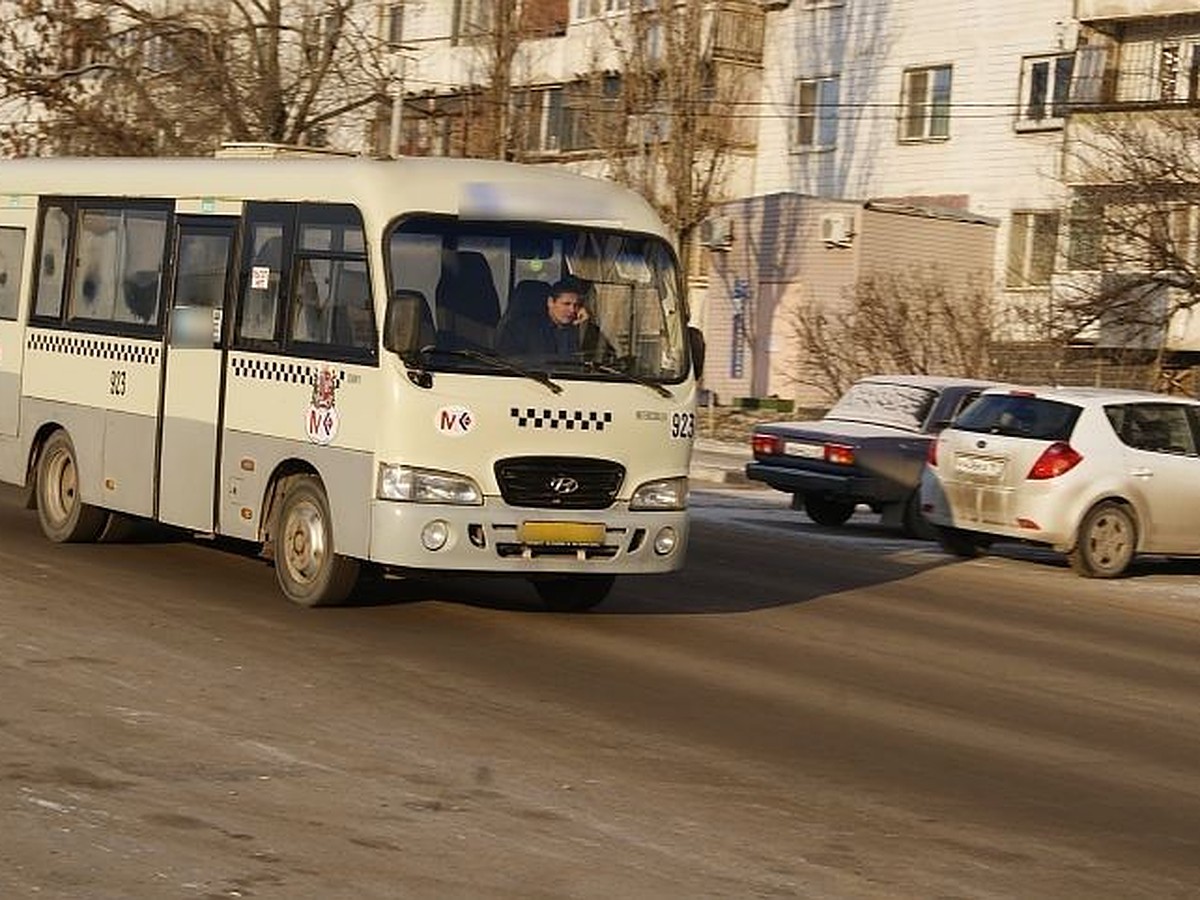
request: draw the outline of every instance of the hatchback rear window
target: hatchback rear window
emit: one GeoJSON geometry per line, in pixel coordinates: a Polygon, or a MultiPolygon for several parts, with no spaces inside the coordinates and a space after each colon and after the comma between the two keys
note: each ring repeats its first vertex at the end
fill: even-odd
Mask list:
{"type": "Polygon", "coordinates": [[[1069,439],[1081,411],[1081,407],[1033,396],[1010,394],[985,394],[962,412],[951,426],[959,430],[1051,441],[1064,441],[1069,439]]]}

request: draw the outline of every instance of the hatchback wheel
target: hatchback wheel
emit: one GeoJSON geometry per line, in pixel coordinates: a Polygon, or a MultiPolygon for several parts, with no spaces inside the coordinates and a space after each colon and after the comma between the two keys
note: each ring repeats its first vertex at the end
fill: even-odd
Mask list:
{"type": "Polygon", "coordinates": [[[1073,570],[1084,577],[1101,578],[1115,578],[1125,572],[1134,557],[1136,546],[1136,525],[1132,515],[1126,506],[1112,502],[1103,502],[1091,509],[1081,523],[1074,548],[1067,553],[1068,562],[1073,570]]]}
{"type": "Polygon", "coordinates": [[[990,540],[967,530],[941,526],[934,526],[936,537],[939,544],[944,551],[952,555],[968,559],[978,557],[990,544],[990,540]]]}
{"type": "Polygon", "coordinates": [[[834,500],[816,495],[806,495],[804,499],[804,509],[809,518],[814,522],[822,526],[835,527],[845,524],[852,516],[857,505],[851,502],[834,500]]]}

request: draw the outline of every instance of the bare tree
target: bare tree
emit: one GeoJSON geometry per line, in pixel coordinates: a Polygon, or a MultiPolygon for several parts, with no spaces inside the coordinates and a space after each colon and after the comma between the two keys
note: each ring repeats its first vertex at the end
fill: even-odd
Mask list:
{"type": "Polygon", "coordinates": [[[365,132],[367,115],[387,97],[388,61],[376,29],[375,5],[367,0],[224,0],[194,0],[163,5],[123,0],[42,0],[7,0],[6,28],[0,39],[0,77],[6,102],[22,104],[26,119],[0,128],[0,143],[10,152],[139,155],[190,155],[210,152],[224,140],[324,144],[331,129],[357,117],[365,132]]]}
{"type": "MultiPolygon", "coordinates": [[[[716,203],[724,199],[724,180],[736,155],[753,147],[752,118],[744,114],[759,84],[764,22],[759,6],[735,0],[661,3],[651,9],[631,13],[627,21],[609,32],[619,60],[620,88],[616,101],[593,103],[589,120],[597,145],[605,151],[611,177],[644,195],[678,234],[682,245],[691,246],[694,231],[711,213],[716,203]]],[[[592,90],[591,97],[604,97],[603,90],[592,90]]]]}
{"type": "Polygon", "coordinates": [[[863,276],[834,309],[818,303],[799,306],[789,318],[798,356],[791,368],[797,385],[816,389],[832,402],[862,375],[893,372],[989,377],[996,371],[990,338],[993,321],[993,293],[986,284],[970,284],[956,291],[936,266],[863,276]]]}
{"type": "Polygon", "coordinates": [[[1200,304],[1200,158],[1194,149],[1200,145],[1200,113],[1187,108],[1073,114],[1067,147],[1066,169],[1072,188],[1065,249],[1060,256],[1060,273],[1054,298],[1054,337],[1061,342],[1080,340],[1154,355],[1153,363],[1160,373],[1168,368],[1170,323],[1200,304]]]}

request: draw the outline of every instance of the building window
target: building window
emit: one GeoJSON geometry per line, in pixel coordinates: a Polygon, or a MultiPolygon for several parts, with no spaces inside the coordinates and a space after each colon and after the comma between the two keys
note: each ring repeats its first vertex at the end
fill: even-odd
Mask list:
{"type": "Polygon", "coordinates": [[[1103,203],[1097,199],[1086,197],[1077,197],[1071,202],[1068,223],[1066,266],[1070,271],[1092,271],[1100,269],[1105,227],[1103,203]]]}
{"type": "Polygon", "coordinates": [[[404,19],[404,2],[389,3],[387,10],[387,18],[386,23],[388,44],[396,48],[403,43],[404,19]]]}
{"type": "Polygon", "coordinates": [[[1120,55],[1120,70],[1117,77],[1115,100],[1128,103],[1185,102],[1200,100],[1200,36],[1165,40],[1150,40],[1130,41],[1122,45],[1120,55]]]}
{"type": "Polygon", "coordinates": [[[906,70],[904,74],[901,108],[900,139],[904,141],[939,140],[948,138],[950,130],[951,65],[906,70]]]}
{"type": "Polygon", "coordinates": [[[476,40],[492,31],[493,18],[493,6],[491,0],[455,0],[453,23],[452,43],[456,44],[476,40]]]}
{"type": "Polygon", "coordinates": [[[1023,59],[1021,79],[1021,103],[1018,111],[1017,128],[1023,130],[1061,128],[1069,98],[1075,59],[1074,54],[1057,54],[1052,56],[1030,57],[1023,59]]]}
{"type": "Polygon", "coordinates": [[[1059,223],[1059,212],[1022,211],[1012,213],[1009,235],[1006,283],[1009,289],[1049,286],[1053,271],[1059,223]]]}
{"type": "Polygon", "coordinates": [[[796,118],[795,123],[794,146],[801,150],[831,150],[836,144],[837,135],[839,82],[836,76],[815,79],[802,79],[796,82],[796,118]]]}
{"type": "Polygon", "coordinates": [[[640,2],[628,0],[572,0],[570,10],[570,17],[572,22],[584,21],[601,17],[615,15],[628,11],[631,7],[637,9],[653,9],[655,4],[644,1],[640,2]]]}
{"type": "Polygon", "coordinates": [[[564,88],[559,86],[517,92],[514,97],[514,110],[517,127],[521,136],[520,144],[523,150],[534,153],[547,152],[551,153],[569,149],[571,142],[567,140],[570,123],[568,113],[564,106],[564,88]]]}
{"type": "Polygon", "coordinates": [[[834,7],[840,7],[844,5],[845,0],[801,0],[800,5],[800,9],[812,9],[834,7]]]}
{"type": "Polygon", "coordinates": [[[1186,203],[1178,203],[1170,206],[1165,213],[1167,220],[1165,249],[1162,267],[1174,269],[1195,270],[1200,262],[1200,206],[1186,203]]]}
{"type": "Polygon", "coordinates": [[[1169,102],[1185,102],[1200,99],[1200,40],[1195,39],[1167,42],[1162,45],[1160,52],[1158,77],[1159,99],[1169,102]]]}

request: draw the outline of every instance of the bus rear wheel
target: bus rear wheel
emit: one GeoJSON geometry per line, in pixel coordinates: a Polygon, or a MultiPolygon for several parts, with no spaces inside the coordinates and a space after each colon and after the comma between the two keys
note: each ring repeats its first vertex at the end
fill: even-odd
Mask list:
{"type": "Polygon", "coordinates": [[[286,486],[273,539],[274,559],[277,580],[284,595],[294,603],[308,607],[331,606],[343,603],[349,596],[357,583],[360,566],[357,560],[337,554],[334,547],[332,520],[327,497],[319,480],[311,476],[300,476],[286,486]]]}
{"type": "Polygon", "coordinates": [[[597,606],[607,598],[615,582],[615,575],[576,575],[534,579],[532,583],[547,610],[554,612],[582,612],[597,606]]]}
{"type": "Polygon", "coordinates": [[[50,540],[59,543],[96,541],[109,520],[107,511],[83,502],[80,495],[79,473],[73,444],[65,431],[57,430],[51,434],[43,446],[39,455],[36,476],[36,502],[40,524],[44,533],[50,540]]]}

